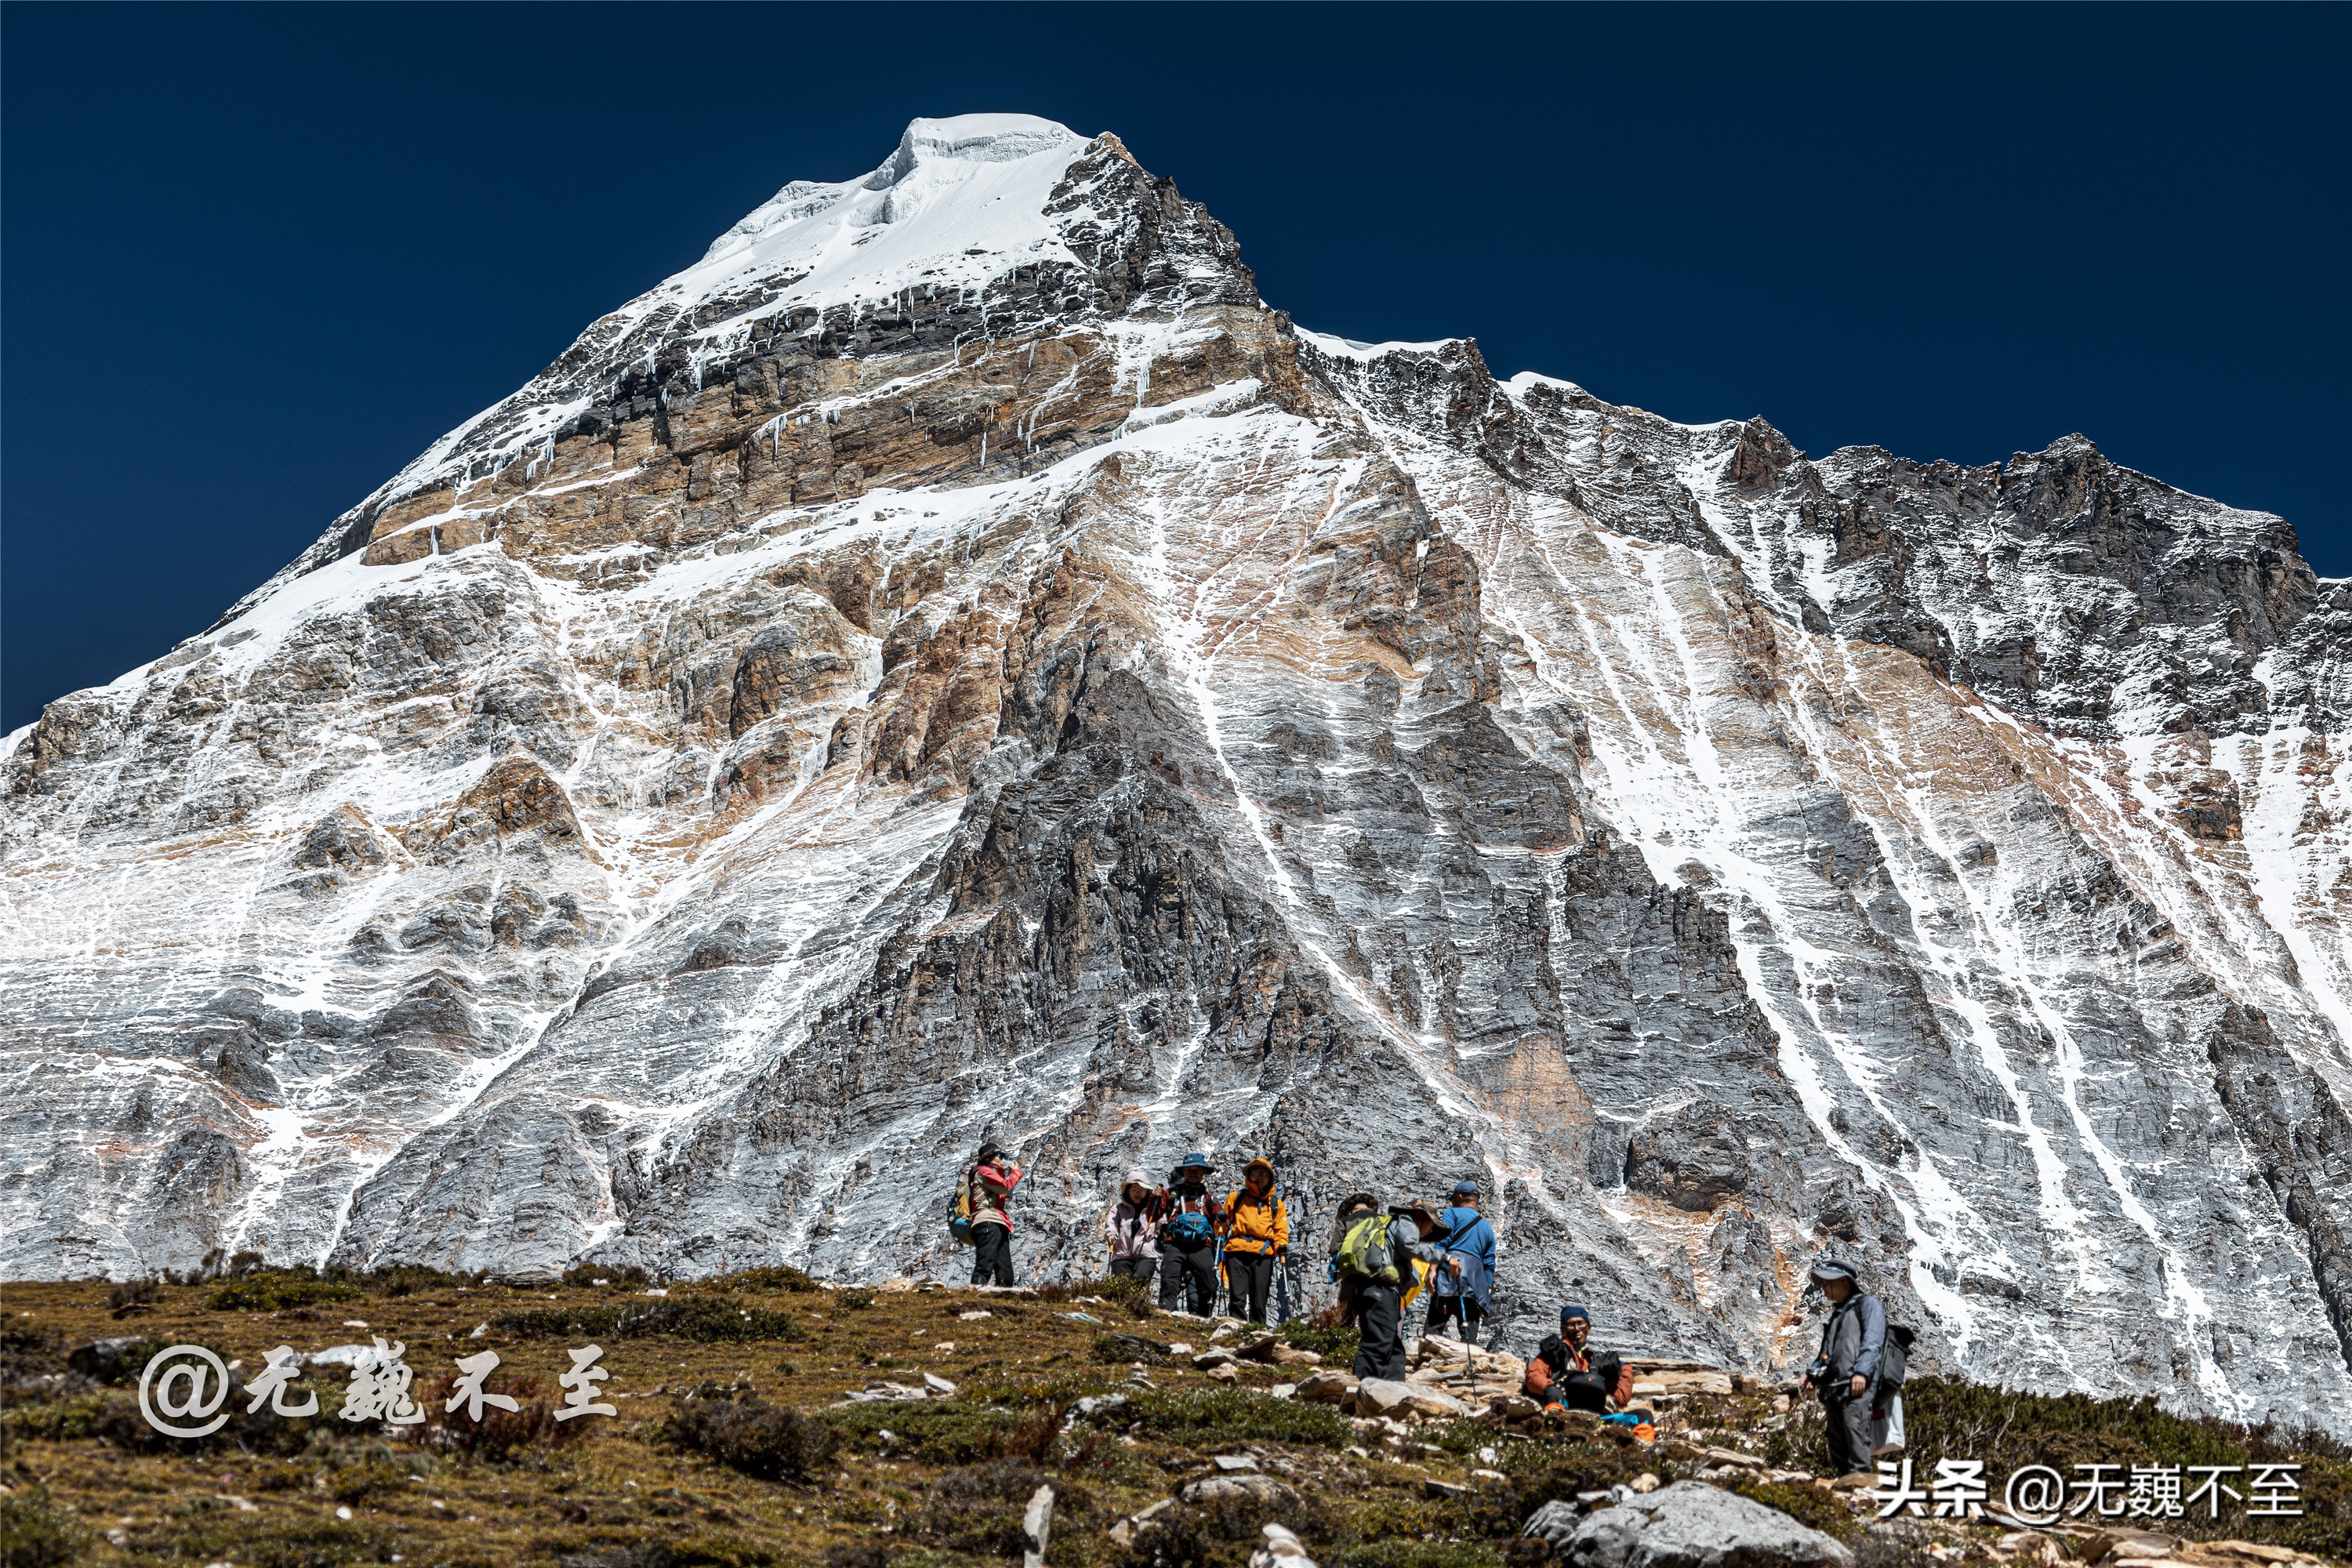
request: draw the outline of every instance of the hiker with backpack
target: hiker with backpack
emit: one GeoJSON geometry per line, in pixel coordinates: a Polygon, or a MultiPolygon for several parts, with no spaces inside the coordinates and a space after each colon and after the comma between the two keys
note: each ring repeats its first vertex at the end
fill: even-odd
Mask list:
{"type": "Polygon", "coordinates": [[[1875,1297],[1863,1290],[1854,1268],[1840,1259],[1828,1256],[1814,1262],[1809,1276],[1832,1304],[1817,1356],[1801,1381],[1801,1389],[1817,1389],[1824,1408],[1830,1458],[1841,1476],[1872,1473],[1874,1386],[1881,1381],[1882,1359],[1887,1349],[1888,1334],[1885,1308],[1875,1297]]]}
{"type": "Polygon", "coordinates": [[[1355,1376],[1402,1380],[1408,1369],[1403,1342],[1402,1302],[1420,1287],[1420,1265],[1460,1275],[1462,1263],[1435,1243],[1444,1236],[1437,1212],[1417,1198],[1391,1207],[1385,1215],[1376,1211],[1350,1220],[1335,1248],[1339,1275],[1352,1279],[1360,1341],[1352,1369],[1355,1376]]]}
{"type": "Polygon", "coordinates": [[[973,1285],[1012,1286],[1014,1282],[1009,1198],[1024,1173],[1006,1156],[993,1138],[983,1138],[965,1184],[970,1219],[970,1237],[974,1249],[973,1285]]]}
{"type": "Polygon", "coordinates": [[[1180,1299],[1185,1299],[1193,1316],[1211,1316],[1218,1295],[1217,1246],[1223,1217],[1222,1204],[1205,1184],[1214,1168],[1202,1152],[1189,1152],[1172,1173],[1162,1199],[1157,1234],[1160,1270],[1159,1305],[1162,1310],[1175,1310],[1180,1299]]]}
{"type": "Polygon", "coordinates": [[[1483,1215],[1478,1184],[1467,1178],[1454,1185],[1454,1203],[1438,1215],[1447,1233],[1442,1247],[1462,1263],[1458,1273],[1441,1274],[1432,1281],[1425,1331],[1434,1334],[1449,1323],[1455,1325],[1457,1338],[1468,1346],[1478,1343],[1478,1327],[1489,1310],[1496,1248],[1494,1229],[1483,1215]]]}
{"type": "Polygon", "coordinates": [[[1337,1307],[1343,1323],[1360,1331],[1360,1305],[1357,1297],[1358,1278],[1342,1270],[1340,1261],[1341,1249],[1347,1234],[1357,1220],[1378,1212],[1379,1205],[1375,1194],[1358,1192],[1341,1199],[1329,1234],[1330,1243],[1327,1278],[1337,1289],[1337,1307]]]}
{"type": "Polygon", "coordinates": [[[1553,1405],[1601,1415],[1622,1408],[1632,1398],[1633,1368],[1617,1355],[1598,1355],[1589,1347],[1590,1318],[1587,1308],[1571,1303],[1561,1309],[1559,1332],[1545,1337],[1527,1364],[1522,1392],[1540,1405],[1553,1405]]]}
{"type": "Polygon", "coordinates": [[[1149,1281],[1160,1264],[1155,1237],[1159,1220],[1159,1195],[1141,1170],[1129,1172],[1106,1224],[1106,1237],[1109,1250],[1108,1275],[1149,1281]]]}
{"type": "Polygon", "coordinates": [[[1287,1254],[1289,1225],[1286,1205],[1275,1191],[1275,1172],[1270,1161],[1261,1156],[1245,1165],[1244,1185],[1229,1194],[1222,1224],[1224,1267],[1233,1314],[1262,1325],[1266,1320],[1266,1303],[1278,1259],[1287,1254]]]}

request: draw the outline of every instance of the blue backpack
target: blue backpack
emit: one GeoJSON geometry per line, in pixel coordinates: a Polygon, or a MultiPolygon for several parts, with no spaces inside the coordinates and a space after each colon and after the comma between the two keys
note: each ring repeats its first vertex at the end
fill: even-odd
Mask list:
{"type": "Polygon", "coordinates": [[[1168,1222],[1164,1230],[1165,1237],[1182,1249],[1192,1250],[1209,1244],[1214,1234],[1211,1219],[1207,1215],[1196,1212],[1183,1212],[1168,1222]]]}

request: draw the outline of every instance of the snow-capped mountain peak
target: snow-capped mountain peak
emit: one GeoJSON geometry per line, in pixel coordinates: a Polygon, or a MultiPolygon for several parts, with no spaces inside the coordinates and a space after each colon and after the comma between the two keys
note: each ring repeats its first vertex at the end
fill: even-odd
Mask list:
{"type": "MultiPolygon", "coordinates": [[[[1024,115],[978,114],[910,122],[892,156],[866,177],[837,184],[792,183],[722,236],[698,263],[650,291],[645,300],[689,308],[755,277],[782,280],[783,300],[818,308],[912,288],[968,288],[989,281],[1014,265],[1044,259],[1070,260],[1044,209],[1055,188],[1088,142],[1055,122],[1024,115]]],[[[721,320],[703,331],[722,333],[730,323],[721,320]]]]}

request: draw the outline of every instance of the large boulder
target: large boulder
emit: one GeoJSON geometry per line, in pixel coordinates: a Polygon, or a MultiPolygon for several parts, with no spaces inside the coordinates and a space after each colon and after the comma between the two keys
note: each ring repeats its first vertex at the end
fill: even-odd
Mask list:
{"type": "Polygon", "coordinates": [[[1573,1503],[1550,1502],[1530,1519],[1523,1533],[1549,1542],[1555,1560],[1581,1568],[1853,1568],[1853,1553],[1834,1539],[1804,1526],[1780,1510],[1702,1483],[1685,1481],[1580,1517],[1573,1503]]]}

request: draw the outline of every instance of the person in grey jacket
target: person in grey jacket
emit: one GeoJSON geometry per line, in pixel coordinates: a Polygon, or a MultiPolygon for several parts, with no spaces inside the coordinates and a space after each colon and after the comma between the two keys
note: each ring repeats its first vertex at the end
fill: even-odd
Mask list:
{"type": "MultiPolygon", "coordinates": [[[[1402,1380],[1409,1369],[1403,1346],[1402,1300],[1405,1285],[1366,1279],[1359,1281],[1355,1294],[1361,1342],[1352,1368],[1355,1376],[1402,1380]]],[[[1417,1200],[1392,1206],[1388,1245],[1401,1276],[1409,1267],[1408,1258],[1461,1274],[1462,1264],[1438,1242],[1445,1233],[1436,1212],[1424,1203],[1417,1200]]]]}
{"type": "Polygon", "coordinates": [[[1824,1258],[1815,1262],[1809,1275],[1832,1304],[1819,1353],[1800,1386],[1817,1389],[1824,1407],[1831,1460],[1841,1475],[1872,1474],[1872,1394],[1886,1337],[1886,1318],[1880,1300],[1863,1290],[1853,1268],[1835,1258],[1824,1258]]]}

